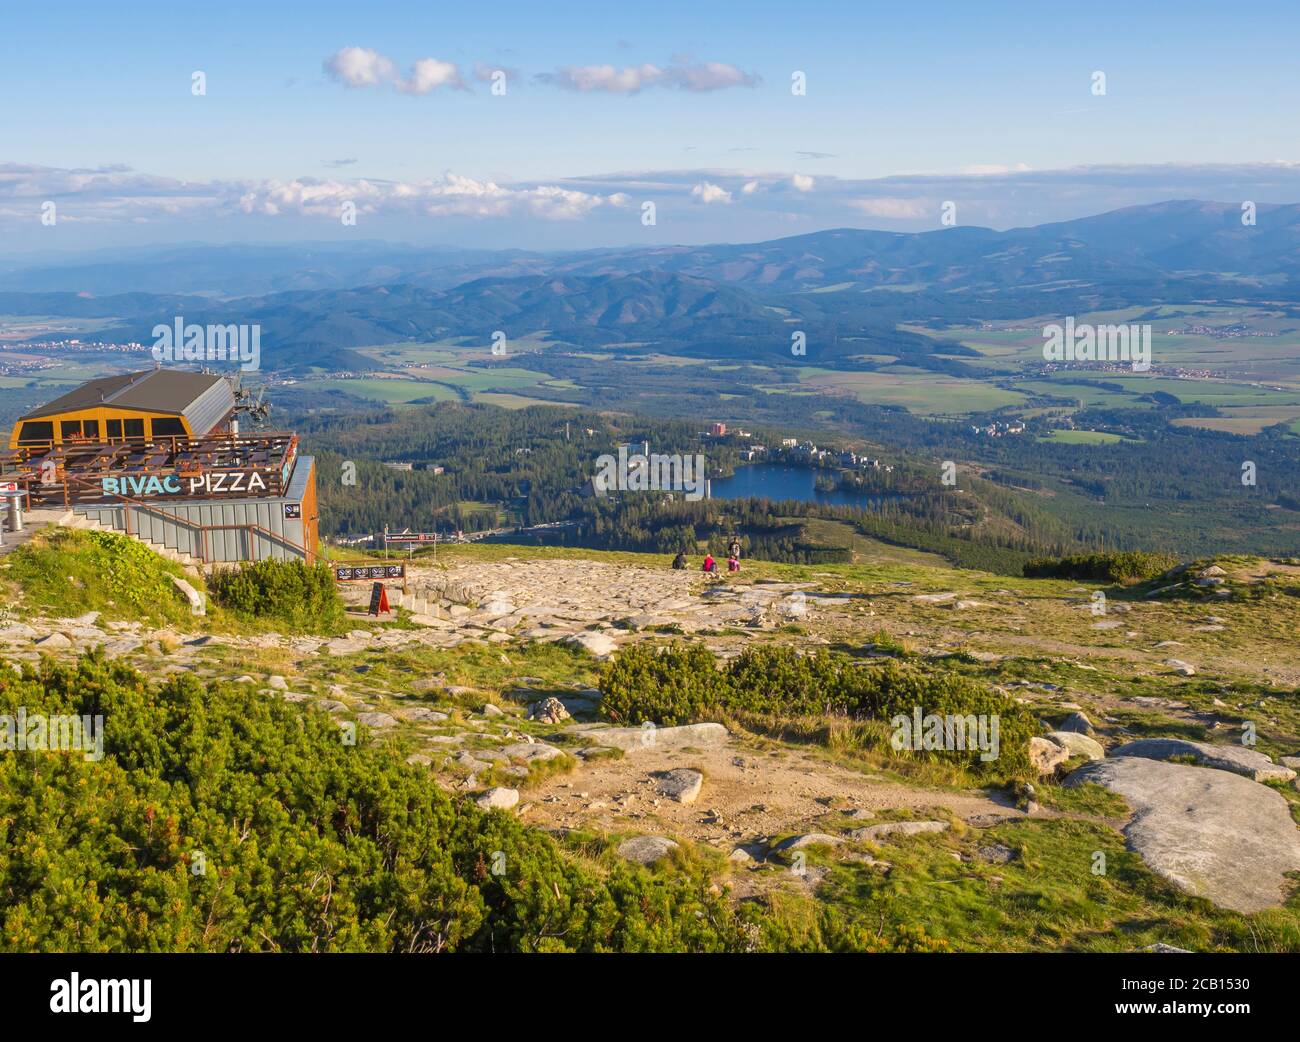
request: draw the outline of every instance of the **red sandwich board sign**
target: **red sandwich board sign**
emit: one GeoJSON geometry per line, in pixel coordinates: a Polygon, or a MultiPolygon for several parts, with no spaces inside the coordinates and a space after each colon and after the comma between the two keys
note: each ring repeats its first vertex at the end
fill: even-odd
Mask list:
{"type": "Polygon", "coordinates": [[[385,586],[380,582],[375,582],[372,587],[372,595],[367,614],[378,616],[382,613],[390,612],[385,586]]]}

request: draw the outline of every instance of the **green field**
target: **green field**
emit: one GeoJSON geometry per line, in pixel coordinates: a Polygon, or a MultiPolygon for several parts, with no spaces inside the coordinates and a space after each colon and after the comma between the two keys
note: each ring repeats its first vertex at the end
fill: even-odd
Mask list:
{"type": "Polygon", "coordinates": [[[365,378],[361,379],[331,379],[303,381],[303,385],[322,390],[340,390],[389,405],[398,405],[429,398],[439,401],[456,400],[458,396],[453,389],[440,383],[407,379],[365,378]]]}
{"type": "Polygon", "coordinates": [[[1049,435],[1039,438],[1038,441],[1047,441],[1068,444],[1114,444],[1131,440],[1112,433],[1097,431],[1060,429],[1052,431],[1049,435]]]}
{"type": "MultiPolygon", "coordinates": [[[[979,380],[948,376],[901,366],[891,366],[877,372],[840,372],[810,367],[798,370],[803,392],[851,394],[863,403],[900,405],[922,416],[956,416],[1024,403],[1024,395],[979,380]]],[[[763,388],[776,393],[791,393],[786,387],[763,388]]]]}

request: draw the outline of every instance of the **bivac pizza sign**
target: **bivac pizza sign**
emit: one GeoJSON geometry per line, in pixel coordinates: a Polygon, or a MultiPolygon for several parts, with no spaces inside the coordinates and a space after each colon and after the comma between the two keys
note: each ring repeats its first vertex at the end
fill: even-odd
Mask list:
{"type": "Polygon", "coordinates": [[[232,495],[256,496],[266,494],[267,486],[264,478],[259,471],[237,470],[233,471],[209,471],[202,474],[183,477],[177,474],[104,476],[100,479],[103,493],[108,495],[142,497],[161,496],[209,496],[232,495]]]}

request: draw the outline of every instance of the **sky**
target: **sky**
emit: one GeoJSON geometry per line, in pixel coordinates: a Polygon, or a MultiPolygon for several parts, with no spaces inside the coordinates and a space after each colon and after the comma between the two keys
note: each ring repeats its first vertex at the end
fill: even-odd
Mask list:
{"type": "Polygon", "coordinates": [[[16,3],[0,0],[0,253],[44,252],[168,242],[381,239],[472,247],[577,248],[644,243],[750,241],[843,226],[916,231],[939,227],[947,202],[950,221],[1002,228],[1065,219],[1168,198],[1300,202],[1300,63],[1295,60],[1300,4],[1279,2],[1142,4],[784,2],[528,3],[332,3],[16,3]]]}

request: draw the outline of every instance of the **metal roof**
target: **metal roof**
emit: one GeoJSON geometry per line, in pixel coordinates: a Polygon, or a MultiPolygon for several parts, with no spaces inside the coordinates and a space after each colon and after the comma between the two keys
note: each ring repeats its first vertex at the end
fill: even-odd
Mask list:
{"type": "Polygon", "coordinates": [[[194,434],[199,437],[217,424],[234,405],[234,395],[229,383],[220,375],[170,369],[156,369],[138,373],[117,375],[92,380],[22,416],[22,420],[34,419],[103,406],[146,412],[186,416],[195,428],[194,434]]]}

